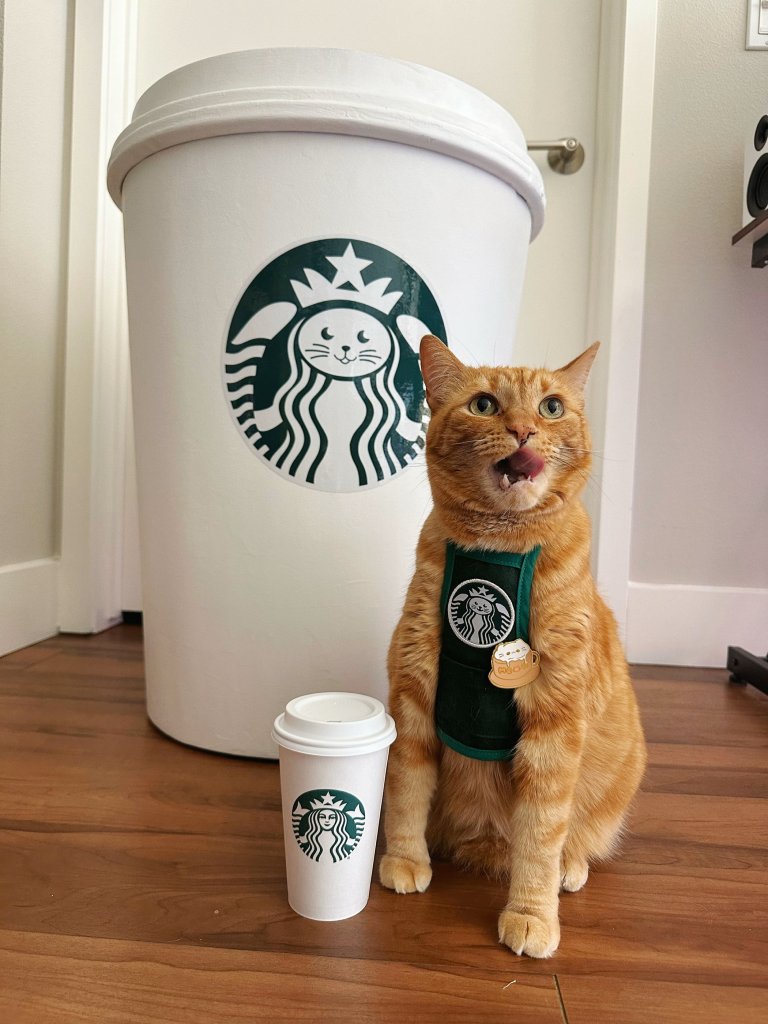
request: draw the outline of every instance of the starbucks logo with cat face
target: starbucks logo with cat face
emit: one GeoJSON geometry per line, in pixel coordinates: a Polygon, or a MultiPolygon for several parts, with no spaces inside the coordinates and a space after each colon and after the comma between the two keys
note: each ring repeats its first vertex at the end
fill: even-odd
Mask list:
{"type": "Polygon", "coordinates": [[[496,585],[486,580],[472,579],[459,584],[453,591],[448,602],[448,620],[453,631],[460,640],[474,648],[486,648],[494,646],[507,638],[512,630],[515,618],[514,607],[507,594],[496,585]]]}
{"type": "Polygon", "coordinates": [[[224,376],[227,395],[236,426],[252,450],[273,470],[296,483],[326,491],[353,491],[377,486],[396,477],[424,448],[427,412],[418,358],[420,339],[431,332],[445,338],[445,326],[433,294],[415,270],[396,254],[369,242],[347,238],[323,238],[287,250],[258,271],[239,299],[230,323],[224,352],[224,376]]]}
{"type": "Polygon", "coordinates": [[[304,793],[296,801],[292,810],[292,821],[293,833],[300,848],[311,859],[318,862],[329,860],[336,863],[349,857],[359,843],[365,826],[365,812],[362,803],[354,796],[346,792],[333,790],[317,790],[304,793]]]}

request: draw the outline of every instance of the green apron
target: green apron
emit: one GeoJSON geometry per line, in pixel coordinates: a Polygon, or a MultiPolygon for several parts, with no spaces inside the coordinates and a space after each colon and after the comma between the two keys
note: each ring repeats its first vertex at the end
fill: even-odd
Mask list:
{"type": "Polygon", "coordinates": [[[506,640],[519,639],[529,642],[528,627],[531,589],[536,561],[540,552],[538,546],[526,555],[465,549],[448,542],[446,549],[446,562],[441,599],[443,628],[435,711],[437,733],[442,742],[462,755],[482,760],[506,760],[512,757],[520,734],[513,690],[496,688],[488,679],[494,646],[506,640]]]}

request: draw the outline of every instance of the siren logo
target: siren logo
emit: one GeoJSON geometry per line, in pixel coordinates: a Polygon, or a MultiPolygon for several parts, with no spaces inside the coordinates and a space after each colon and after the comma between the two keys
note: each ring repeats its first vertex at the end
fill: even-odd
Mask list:
{"type": "Polygon", "coordinates": [[[507,638],[511,632],[515,617],[514,607],[505,592],[489,581],[474,579],[463,582],[454,589],[448,601],[448,619],[451,627],[460,640],[473,647],[480,648],[491,647],[507,638]]]}
{"type": "Polygon", "coordinates": [[[295,803],[292,812],[292,823],[294,835],[299,846],[308,857],[317,862],[329,860],[336,863],[350,856],[359,843],[363,833],[365,822],[365,813],[362,803],[354,796],[346,792],[333,790],[315,790],[302,794],[295,803]]]}
{"type": "Polygon", "coordinates": [[[392,479],[413,461],[423,448],[428,414],[417,352],[422,337],[429,332],[445,338],[445,326],[433,295],[418,274],[398,256],[374,244],[347,238],[332,238],[305,243],[283,253],[258,272],[240,298],[229,326],[224,362],[226,390],[238,428],[249,445],[273,469],[292,481],[326,491],[352,491],[372,487],[392,479]]]}

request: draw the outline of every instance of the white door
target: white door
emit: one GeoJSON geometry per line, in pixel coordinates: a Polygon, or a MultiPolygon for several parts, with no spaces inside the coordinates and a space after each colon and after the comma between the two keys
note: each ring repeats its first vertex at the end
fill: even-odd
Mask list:
{"type": "MultiPolygon", "coordinates": [[[[601,25],[601,0],[581,0],[577,12],[568,0],[515,0],[418,0],[338,0],[320,5],[314,0],[294,0],[289,4],[265,0],[138,0],[136,96],[163,75],[184,64],[223,52],[272,46],[329,46],[370,51],[430,66],[477,87],[509,110],[530,140],[556,139],[568,134],[579,139],[586,149],[586,162],[579,172],[565,177],[550,170],[544,153],[539,155],[548,199],[547,219],[542,233],[531,247],[516,349],[519,364],[559,366],[568,361],[594,340],[588,334],[598,72],[601,25]]],[[[141,606],[133,462],[128,458],[123,571],[123,610],[139,610],[141,606]]]]}

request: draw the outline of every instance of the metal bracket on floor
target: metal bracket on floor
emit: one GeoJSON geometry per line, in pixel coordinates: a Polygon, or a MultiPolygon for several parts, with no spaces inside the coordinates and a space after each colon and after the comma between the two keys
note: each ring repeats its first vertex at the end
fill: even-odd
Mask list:
{"type": "Polygon", "coordinates": [[[731,672],[730,681],[736,683],[751,684],[762,692],[768,695],[768,658],[755,655],[739,647],[729,647],[727,651],[727,669],[731,672]]]}

